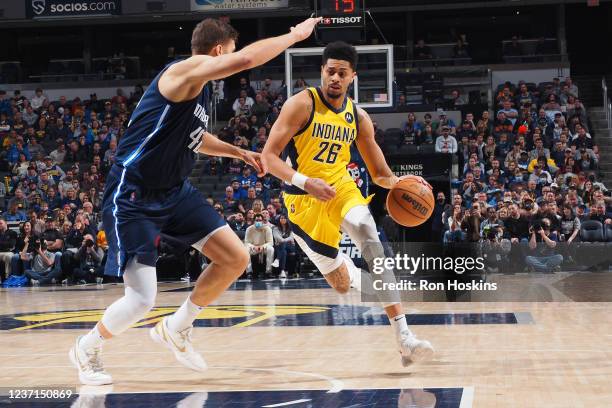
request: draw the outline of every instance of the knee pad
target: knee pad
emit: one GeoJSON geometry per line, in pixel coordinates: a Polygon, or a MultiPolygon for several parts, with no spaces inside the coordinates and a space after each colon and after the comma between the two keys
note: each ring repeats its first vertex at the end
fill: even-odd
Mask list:
{"type": "Polygon", "coordinates": [[[139,264],[133,258],[128,264],[124,273],[125,293],[123,297],[119,299],[110,306],[105,313],[102,319],[102,323],[111,334],[117,335],[128,329],[132,325],[144,317],[154,305],[157,291],[157,286],[155,268],[150,266],[139,264]]]}
{"type": "MultiPolygon", "coordinates": [[[[363,258],[371,271],[373,271],[375,259],[385,258],[386,256],[383,244],[380,240],[375,222],[369,210],[366,206],[357,206],[350,209],[345,216],[342,225],[342,229],[349,235],[352,240],[360,250],[363,258]]],[[[368,286],[374,280],[381,280],[386,283],[396,283],[394,269],[386,269],[380,274],[375,276],[370,274],[370,283],[362,283],[363,292],[368,293],[372,292],[372,288],[368,286]]],[[[379,301],[386,306],[396,304],[400,302],[399,292],[379,291],[375,291],[379,301]]]]}
{"type": "Polygon", "coordinates": [[[149,311],[155,304],[155,300],[156,296],[151,294],[138,292],[132,288],[128,287],[125,290],[125,294],[124,296],[127,304],[129,304],[132,309],[140,313],[145,313],[149,311]]]}
{"type": "Polygon", "coordinates": [[[358,246],[368,241],[379,241],[377,228],[373,218],[367,206],[361,205],[352,208],[347,212],[342,222],[342,228],[358,246]]]}
{"type": "Polygon", "coordinates": [[[375,258],[385,257],[384,248],[379,238],[377,228],[373,218],[367,206],[360,205],[352,208],[346,214],[342,223],[342,229],[349,235],[351,239],[362,253],[364,260],[370,265],[375,258]]]}

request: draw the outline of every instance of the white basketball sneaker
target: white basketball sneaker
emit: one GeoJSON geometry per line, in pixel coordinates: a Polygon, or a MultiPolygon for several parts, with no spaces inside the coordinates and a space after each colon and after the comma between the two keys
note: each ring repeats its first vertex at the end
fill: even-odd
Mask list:
{"type": "Polygon", "coordinates": [[[167,316],[160,321],[150,331],[151,338],[156,342],[165,346],[173,352],[178,362],[190,369],[201,372],[207,370],[207,364],[201,355],[193,349],[191,337],[193,325],[179,332],[170,331],[167,326],[167,316]]]}
{"type": "Polygon", "coordinates": [[[405,368],[413,363],[425,361],[431,359],[435,351],[429,341],[417,339],[410,331],[405,331],[401,333],[399,344],[402,360],[402,364],[405,368]]]}
{"type": "Polygon", "coordinates": [[[72,363],[78,370],[79,374],[79,379],[82,384],[96,386],[112,384],[112,378],[104,369],[100,357],[101,348],[93,348],[89,350],[84,350],[78,345],[82,336],[79,336],[76,341],[75,345],[70,349],[69,356],[72,363]]]}

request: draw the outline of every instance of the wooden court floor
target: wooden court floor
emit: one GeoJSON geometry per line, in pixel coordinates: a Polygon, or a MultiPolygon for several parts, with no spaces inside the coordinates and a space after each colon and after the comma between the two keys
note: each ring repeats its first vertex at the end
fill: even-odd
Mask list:
{"type": "MultiPolygon", "coordinates": [[[[205,310],[196,322],[193,341],[211,366],[204,375],[182,368],[168,351],[151,342],[146,328],[175,309],[188,295],[188,283],[160,284],[156,308],[134,328],[104,345],[104,361],[115,382],[108,394],[90,403],[73,399],[52,406],[193,407],[403,407],[612,407],[612,311],[610,302],[426,302],[404,303],[412,329],[419,337],[430,340],[436,349],[434,360],[403,369],[387,320],[375,305],[361,303],[358,293],[340,296],[319,281],[298,281],[289,288],[272,281],[252,289],[248,284],[227,291],[218,302],[205,310]]],[[[78,387],[76,370],[71,367],[66,355],[76,336],[87,331],[100,317],[103,309],[122,294],[122,285],[93,285],[72,287],[1,289],[0,294],[0,387],[47,387],[78,387]]],[[[15,406],[36,406],[37,402],[13,401],[15,406]]]]}

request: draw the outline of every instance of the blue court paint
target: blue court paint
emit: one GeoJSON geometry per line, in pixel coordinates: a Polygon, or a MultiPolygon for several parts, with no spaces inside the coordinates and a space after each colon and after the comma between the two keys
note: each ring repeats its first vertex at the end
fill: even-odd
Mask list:
{"type": "MultiPolygon", "coordinates": [[[[387,317],[378,310],[366,306],[352,305],[284,305],[219,305],[207,307],[203,314],[195,320],[194,326],[203,328],[240,326],[245,327],[314,327],[337,326],[382,326],[389,325],[387,317]],[[227,317],[229,313],[235,317],[227,317]]],[[[75,329],[79,330],[92,328],[97,320],[102,317],[103,310],[70,310],[66,311],[35,312],[0,316],[0,330],[75,329]]],[[[493,324],[497,325],[520,324],[515,313],[459,313],[413,314],[406,315],[408,325],[470,325],[493,324]]],[[[143,321],[148,323],[137,328],[152,327],[159,319],[174,312],[177,307],[161,307],[153,309],[143,321]]],[[[527,320],[523,315],[522,322],[527,320]]]]}
{"type": "MultiPolygon", "coordinates": [[[[278,407],[287,406],[291,408],[396,408],[460,408],[463,395],[463,388],[428,388],[424,389],[378,389],[344,390],[337,393],[328,393],[322,390],[285,391],[202,392],[198,393],[150,393],[128,394],[112,394],[105,396],[78,396],[66,401],[50,403],[14,400],[9,402],[11,407],[21,408],[39,406],[66,408],[70,407],[79,399],[77,406],[116,408],[167,408],[174,407],[233,408],[278,407]],[[290,406],[282,404],[293,402],[290,406]]],[[[0,397],[0,405],[4,404],[6,397],[0,397]]]]}
{"type": "Polygon", "coordinates": [[[460,313],[448,314],[424,314],[406,315],[408,325],[467,325],[490,324],[518,324],[517,319],[514,313],[460,313]]]}

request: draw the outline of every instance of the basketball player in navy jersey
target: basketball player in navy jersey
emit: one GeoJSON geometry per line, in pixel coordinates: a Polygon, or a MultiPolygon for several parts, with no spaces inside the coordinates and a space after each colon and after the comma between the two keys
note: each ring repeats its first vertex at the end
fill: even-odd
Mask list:
{"type": "Polygon", "coordinates": [[[234,53],[238,33],[228,24],[216,19],[205,19],[194,28],[191,41],[192,57],[167,65],[151,83],[132,114],[126,133],[121,139],[116,153],[116,163],[109,172],[102,207],[103,222],[109,246],[105,274],[124,277],[125,295],[108,307],[102,318],[88,334],[78,337],[69,354],[71,361],[78,368],[80,382],[87,385],[103,385],[112,383],[112,378],[103,368],[99,353],[103,342],[123,332],[144,317],[154,305],[157,290],[155,263],[157,256],[157,240],[161,234],[170,241],[199,249],[211,262],[198,279],[192,293],[174,314],[164,318],[150,332],[152,339],[170,349],[180,363],[196,371],[206,370],[205,360],[192,348],[191,335],[193,322],[202,309],[220,296],[244,271],[249,261],[249,255],[242,242],[187,179],[192,170],[197,153],[241,159],[256,169],[259,175],[266,174],[258,154],[246,151],[221,141],[208,132],[208,94],[204,88],[206,83],[265,63],[296,43],[309,37],[320,19],[310,18],[290,29],[290,33],[256,42],[234,53]]]}

